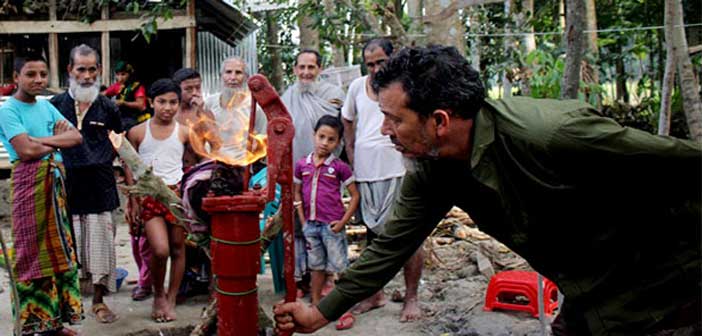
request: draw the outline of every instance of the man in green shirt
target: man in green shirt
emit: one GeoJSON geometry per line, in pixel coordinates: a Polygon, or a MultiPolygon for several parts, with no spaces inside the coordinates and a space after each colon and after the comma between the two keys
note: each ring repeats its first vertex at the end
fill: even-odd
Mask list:
{"type": "Polygon", "coordinates": [[[600,117],[592,107],[579,101],[540,100],[518,97],[494,101],[486,99],[480,76],[454,48],[436,46],[427,48],[406,48],[390,58],[373,82],[385,118],[381,133],[389,135],[410,166],[384,234],[373,242],[339,280],[335,289],[315,307],[300,302],[275,305],[277,329],[311,332],[336,319],[357,302],[369,296],[388,283],[454,204],[469,213],[479,227],[523,256],[534,269],[555,282],[566,296],[561,312],[552,327],[555,335],[640,335],[700,325],[700,247],[702,151],[700,144],[668,137],[661,137],[624,127],[609,119],[600,117]]]}

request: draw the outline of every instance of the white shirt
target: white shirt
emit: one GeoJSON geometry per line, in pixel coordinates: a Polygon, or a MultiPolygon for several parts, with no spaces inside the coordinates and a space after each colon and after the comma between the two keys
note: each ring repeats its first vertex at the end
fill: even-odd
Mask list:
{"type": "Polygon", "coordinates": [[[402,160],[401,153],[396,150],[389,137],[381,134],[381,128],[384,117],[379,108],[378,102],[371,100],[366,91],[366,83],[368,76],[363,76],[355,80],[350,84],[346,100],[342,110],[342,117],[349,121],[356,121],[355,132],[354,157],[354,174],[358,182],[370,182],[405,176],[405,170],[402,160]]]}
{"type": "Polygon", "coordinates": [[[184,151],[184,145],[179,138],[179,126],[176,121],[173,132],[165,139],[159,140],[153,137],[151,133],[150,126],[151,119],[146,121],[146,128],[144,140],[140,143],[138,153],[141,159],[145,164],[153,167],[153,174],[161,178],[168,185],[174,185],[181,181],[183,174],[182,160],[184,151]]]}
{"type": "MultiPolygon", "coordinates": [[[[219,130],[220,136],[224,142],[220,151],[228,157],[237,160],[243,160],[246,156],[246,149],[247,141],[240,141],[243,139],[232,139],[237,136],[245,137],[248,133],[248,123],[244,125],[242,122],[248,122],[250,117],[251,105],[251,95],[247,91],[248,95],[238,106],[233,106],[230,111],[222,107],[220,103],[221,92],[209,97],[205,100],[205,107],[213,113],[219,130]]],[[[259,107],[256,112],[256,118],[254,128],[254,133],[266,135],[267,119],[263,111],[259,107]]]]}

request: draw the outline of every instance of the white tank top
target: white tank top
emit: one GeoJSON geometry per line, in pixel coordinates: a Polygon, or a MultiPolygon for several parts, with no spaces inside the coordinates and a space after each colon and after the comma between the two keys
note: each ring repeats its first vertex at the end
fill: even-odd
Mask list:
{"type": "Polygon", "coordinates": [[[152,135],[150,129],[150,120],[147,120],[145,136],[143,141],[139,146],[139,155],[143,163],[153,167],[153,173],[164,180],[167,185],[174,185],[180,182],[183,175],[182,166],[182,161],[184,150],[184,145],[179,139],[179,127],[178,123],[174,121],[175,125],[174,129],[169,137],[163,140],[155,139],[152,135]]]}

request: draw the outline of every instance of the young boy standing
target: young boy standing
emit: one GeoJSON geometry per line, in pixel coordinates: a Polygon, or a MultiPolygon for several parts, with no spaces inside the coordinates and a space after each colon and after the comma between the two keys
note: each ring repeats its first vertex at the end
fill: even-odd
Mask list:
{"type": "Polygon", "coordinates": [[[74,238],[66,205],[62,159],[58,150],[75,146],[83,142],[80,133],[48,101],[35,99],[48,85],[48,71],[46,62],[40,55],[15,58],[14,79],[19,89],[0,109],[0,139],[7,150],[13,164],[11,188],[12,216],[12,233],[16,254],[12,265],[17,282],[18,297],[13,298],[20,310],[12,313],[21,321],[21,335],[32,335],[36,333],[55,335],[78,335],[75,331],[63,327],[63,323],[79,324],[83,316],[74,238]]]}
{"type": "Polygon", "coordinates": [[[308,245],[308,266],[311,271],[312,304],[316,305],[321,299],[322,288],[326,282],[328,273],[340,273],[347,265],[347,243],[345,233],[345,226],[355,211],[359,203],[359,196],[351,169],[347,164],[335,157],[332,153],[338,146],[343,135],[343,126],[339,118],[328,115],[320,118],[314,129],[314,152],[296,162],[294,176],[295,207],[301,223],[303,223],[303,232],[308,245]],[[341,198],[341,186],[345,186],[351,195],[349,207],[345,210],[341,198]]]}
{"type": "MultiPolygon", "coordinates": [[[[185,145],[188,141],[189,128],[176,122],[175,117],[179,109],[181,93],[180,87],[171,79],[160,79],[153,83],[149,91],[150,101],[154,111],[154,117],[143,123],[136,126],[129,130],[127,137],[138,152],[143,163],[153,168],[153,173],[162,179],[166,184],[175,189],[183,176],[182,162],[185,145]]],[[[160,203],[151,197],[147,196],[140,202],[142,227],[136,229],[136,234],[145,233],[152,252],[151,269],[153,276],[154,296],[152,317],[157,322],[170,322],[176,319],[175,309],[176,297],[184,271],[185,264],[184,245],[184,229],[175,223],[175,219],[166,206],[160,203]],[[164,290],[166,263],[170,255],[171,262],[168,292],[164,290]]],[[[135,198],[130,198],[131,209],[138,209],[135,198]]]]}

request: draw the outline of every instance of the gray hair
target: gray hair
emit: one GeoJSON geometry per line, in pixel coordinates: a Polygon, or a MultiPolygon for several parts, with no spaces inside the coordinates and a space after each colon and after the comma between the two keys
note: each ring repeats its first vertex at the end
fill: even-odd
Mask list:
{"type": "Polygon", "coordinates": [[[93,48],[85,44],[81,44],[71,49],[70,53],[69,62],[69,66],[73,66],[75,59],[76,55],[86,56],[94,55],[96,59],[97,65],[100,65],[100,57],[98,51],[93,48]]]}
{"type": "Polygon", "coordinates": [[[226,63],[236,61],[241,62],[244,66],[244,71],[248,78],[249,74],[247,68],[247,64],[245,60],[241,57],[237,56],[230,56],[228,57],[222,61],[220,69],[220,75],[224,73],[224,68],[226,63]]]}

